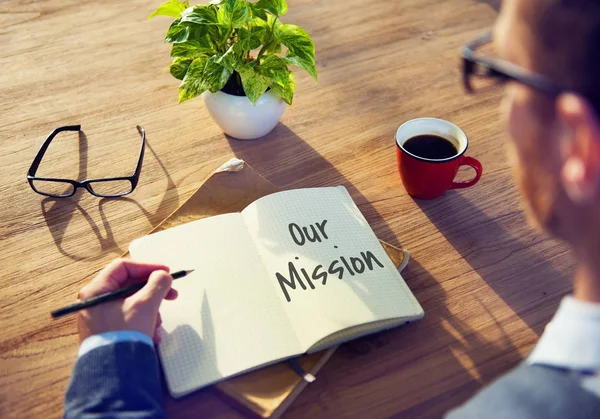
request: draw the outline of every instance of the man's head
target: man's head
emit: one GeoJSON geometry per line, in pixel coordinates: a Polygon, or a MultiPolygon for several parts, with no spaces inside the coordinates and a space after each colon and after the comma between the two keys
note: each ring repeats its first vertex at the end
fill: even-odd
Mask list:
{"type": "Polygon", "coordinates": [[[533,217],[540,226],[577,247],[586,247],[600,238],[600,0],[506,0],[494,29],[494,39],[500,57],[532,71],[545,75],[558,83],[572,87],[577,93],[566,93],[556,98],[516,82],[510,82],[506,88],[504,106],[507,128],[518,159],[518,183],[533,217]]]}

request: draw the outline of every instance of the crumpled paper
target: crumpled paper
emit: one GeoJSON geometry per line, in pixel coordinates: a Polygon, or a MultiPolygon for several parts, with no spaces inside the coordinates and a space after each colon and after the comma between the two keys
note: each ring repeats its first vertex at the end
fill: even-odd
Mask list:
{"type": "Polygon", "coordinates": [[[241,171],[244,167],[246,162],[242,160],[237,158],[233,158],[226,162],[217,169],[216,169],[215,173],[226,172],[237,172],[241,171]]]}

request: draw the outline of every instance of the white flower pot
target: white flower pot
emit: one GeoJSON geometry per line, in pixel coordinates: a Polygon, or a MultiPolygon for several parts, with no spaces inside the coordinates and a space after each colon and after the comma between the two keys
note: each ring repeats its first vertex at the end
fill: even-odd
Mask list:
{"type": "Polygon", "coordinates": [[[259,98],[254,106],[246,96],[238,96],[227,94],[222,92],[212,93],[207,91],[202,94],[203,99],[210,114],[215,121],[223,131],[230,136],[238,139],[245,140],[257,139],[266,135],[273,130],[278,123],[286,108],[287,104],[278,96],[271,91],[268,91],[259,98]]]}

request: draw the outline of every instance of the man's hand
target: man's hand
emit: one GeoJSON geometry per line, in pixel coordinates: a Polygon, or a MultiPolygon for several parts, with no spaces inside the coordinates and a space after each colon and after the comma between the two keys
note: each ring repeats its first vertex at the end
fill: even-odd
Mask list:
{"type": "Polygon", "coordinates": [[[104,268],[90,283],[83,287],[79,294],[79,299],[84,300],[105,293],[120,289],[138,282],[147,282],[143,288],[134,294],[126,298],[104,303],[79,312],[78,317],[78,328],[81,341],[92,335],[119,330],[132,330],[139,331],[149,336],[158,342],[158,336],[156,332],[161,323],[159,308],[163,299],[172,300],[177,297],[177,291],[171,288],[172,278],[168,273],[169,268],[165,266],[140,263],[123,259],[117,259],[104,268]]]}

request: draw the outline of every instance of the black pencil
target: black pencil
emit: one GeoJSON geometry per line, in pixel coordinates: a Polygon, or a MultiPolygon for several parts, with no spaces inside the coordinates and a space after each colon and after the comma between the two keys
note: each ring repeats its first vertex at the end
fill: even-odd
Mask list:
{"type": "MultiPolygon", "coordinates": [[[[78,302],[73,304],[56,310],[51,313],[52,318],[58,318],[99,304],[121,298],[125,298],[133,294],[143,288],[146,282],[141,282],[136,284],[129,286],[119,290],[102,294],[83,301],[78,302]]],[[[171,275],[174,280],[185,277],[194,270],[184,270],[176,272],[171,275]]]]}

